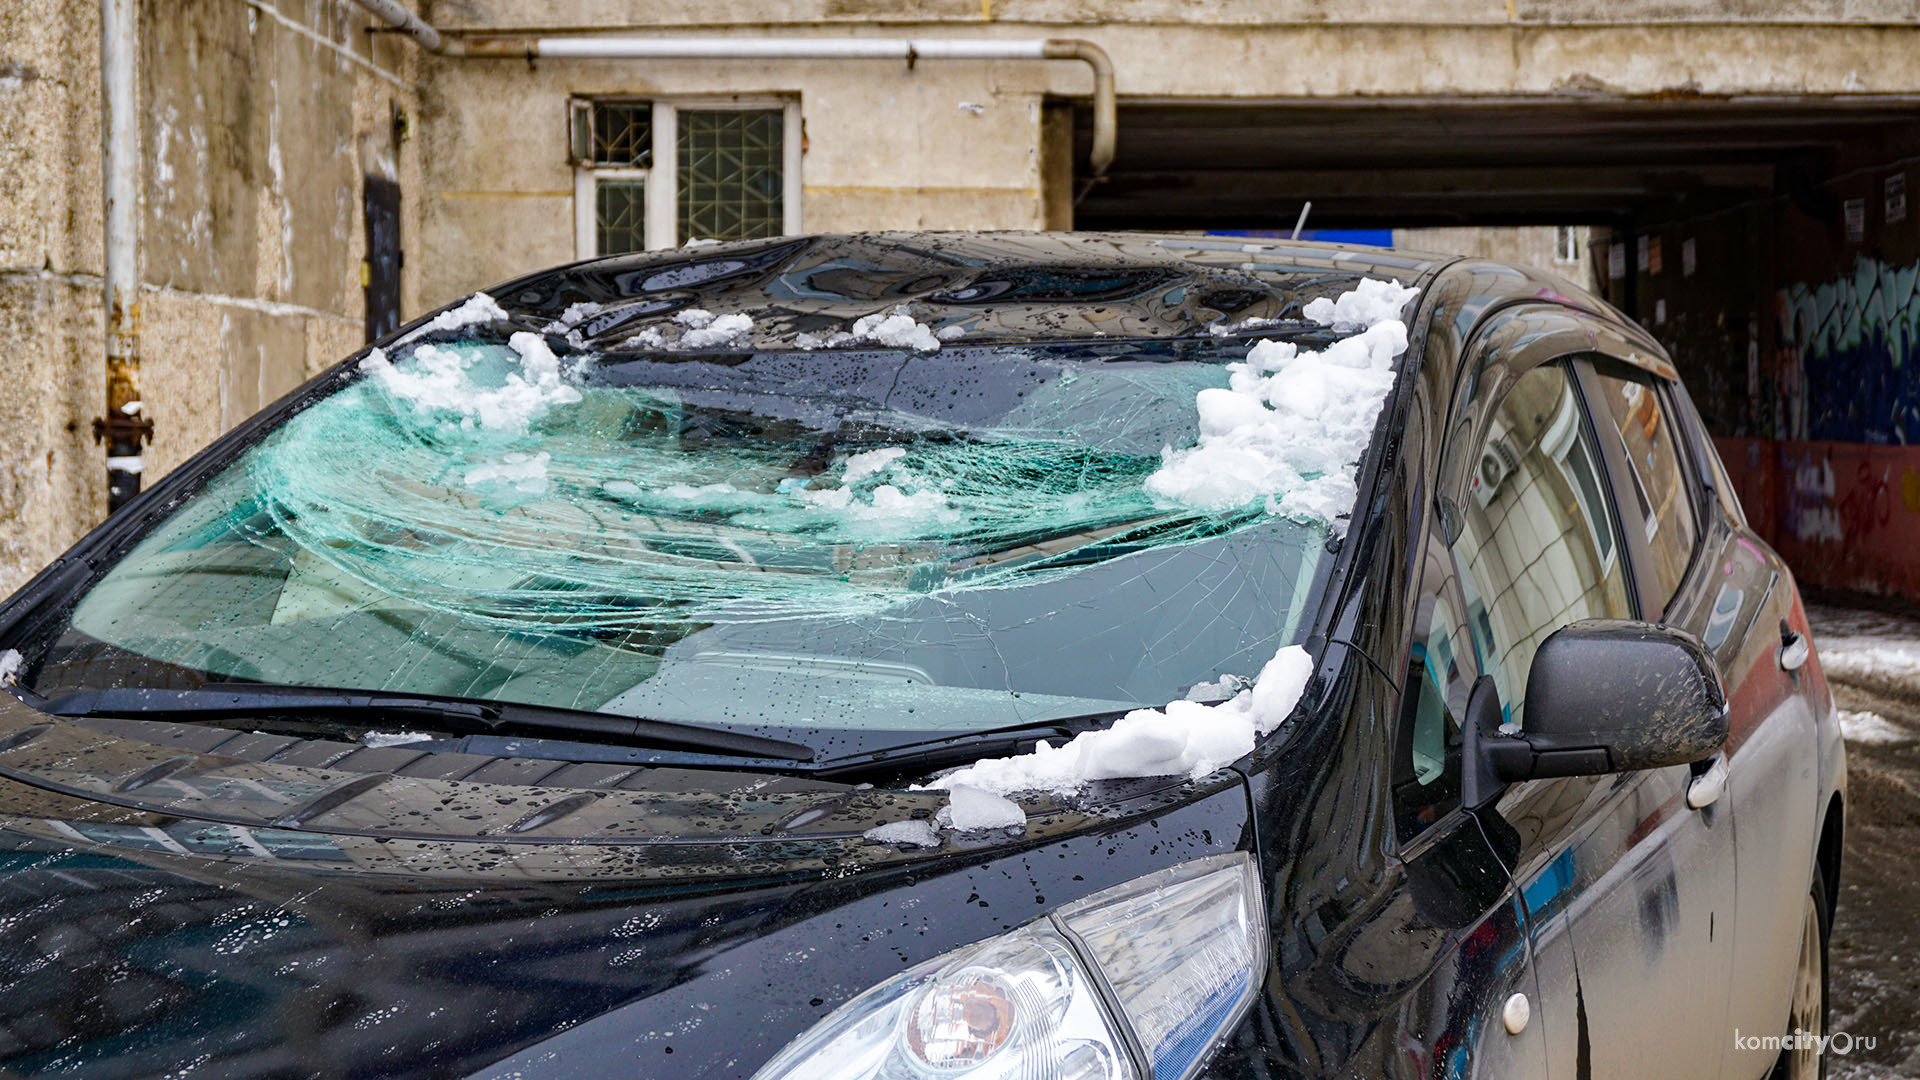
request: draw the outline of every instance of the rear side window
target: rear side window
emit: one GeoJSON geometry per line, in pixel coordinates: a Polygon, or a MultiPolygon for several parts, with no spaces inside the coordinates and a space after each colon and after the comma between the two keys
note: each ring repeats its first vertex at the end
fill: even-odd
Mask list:
{"type": "Polygon", "coordinates": [[[1522,377],[1497,407],[1479,451],[1478,464],[1460,513],[1461,529],[1453,549],[1460,571],[1468,624],[1483,667],[1494,677],[1506,722],[1522,723],[1526,681],[1536,647],[1555,630],[1584,618],[1630,618],[1628,592],[1611,505],[1596,451],[1569,374],[1562,365],[1537,366],[1522,377]]]}
{"type": "Polygon", "coordinates": [[[1651,381],[1610,373],[1599,373],[1594,384],[1600,388],[1594,419],[1607,435],[1621,439],[1627,464],[1625,483],[1633,503],[1629,517],[1646,539],[1648,554],[1645,567],[1636,561],[1636,569],[1662,610],[1670,600],[1686,572],[1698,540],[1698,518],[1688,487],[1673,417],[1662,394],[1651,381]]]}

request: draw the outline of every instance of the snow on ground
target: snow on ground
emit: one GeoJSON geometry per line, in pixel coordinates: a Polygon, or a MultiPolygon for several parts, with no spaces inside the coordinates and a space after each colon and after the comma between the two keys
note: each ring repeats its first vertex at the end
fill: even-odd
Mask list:
{"type": "Polygon", "coordinates": [[[1835,714],[1845,739],[1852,742],[1886,745],[1913,742],[1913,735],[1878,713],[1868,710],[1854,711],[1837,708],[1835,714]]]}
{"type": "Polygon", "coordinates": [[[1301,351],[1292,343],[1264,339],[1251,347],[1244,362],[1229,365],[1229,387],[1201,390],[1196,398],[1200,434],[1194,448],[1162,450],[1163,465],[1146,480],[1148,490],[1164,499],[1206,510],[1226,510],[1265,498],[1270,512],[1332,524],[1337,532],[1357,497],[1355,473],[1394,380],[1393,361],[1407,346],[1407,330],[1397,315],[1419,291],[1388,281],[1366,279],[1336,300],[1316,299],[1305,308],[1308,318],[1352,334],[1319,351],[1301,351]]]}
{"type": "Polygon", "coordinates": [[[1920,707],[1920,621],[1901,616],[1864,610],[1835,608],[1811,604],[1805,606],[1813,634],[1814,651],[1829,682],[1920,707]]]}

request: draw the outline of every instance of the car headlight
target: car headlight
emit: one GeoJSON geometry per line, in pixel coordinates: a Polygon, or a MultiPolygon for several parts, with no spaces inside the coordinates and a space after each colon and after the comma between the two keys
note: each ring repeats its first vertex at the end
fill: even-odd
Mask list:
{"type": "Polygon", "coordinates": [[[758,1072],[754,1080],[999,1080],[1145,1080],[1136,1064],[1136,1049],[1155,1080],[1187,1080],[1250,1007],[1265,968],[1267,936],[1255,863],[1245,852],[1194,860],[1097,893],[1011,932],[937,957],[861,993],[797,1039],[758,1072]]]}

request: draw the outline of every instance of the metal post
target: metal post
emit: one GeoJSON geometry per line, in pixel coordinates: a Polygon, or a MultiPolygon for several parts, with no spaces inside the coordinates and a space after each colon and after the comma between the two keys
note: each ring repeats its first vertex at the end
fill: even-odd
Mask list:
{"type": "Polygon", "coordinates": [[[146,413],[139,389],[139,276],[138,257],[139,117],[137,113],[138,0],[101,0],[101,54],[103,111],[104,273],[106,388],[106,415],[94,421],[95,441],[107,443],[109,511],[117,510],[140,490],[143,443],[152,441],[153,422],[146,413]]]}

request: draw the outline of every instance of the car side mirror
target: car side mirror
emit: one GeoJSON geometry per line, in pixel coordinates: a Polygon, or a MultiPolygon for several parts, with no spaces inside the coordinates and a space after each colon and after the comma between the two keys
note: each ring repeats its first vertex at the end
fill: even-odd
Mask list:
{"type": "Polygon", "coordinates": [[[1504,734],[1492,680],[1483,677],[1469,700],[1464,734],[1466,766],[1462,801],[1473,808],[1487,804],[1509,782],[1537,778],[1603,774],[1687,764],[1709,759],[1724,747],[1730,726],[1724,689],[1711,655],[1697,637],[1682,630],[1637,621],[1596,619],[1571,624],[1546,637],[1534,654],[1526,687],[1522,729],[1504,734]]]}

